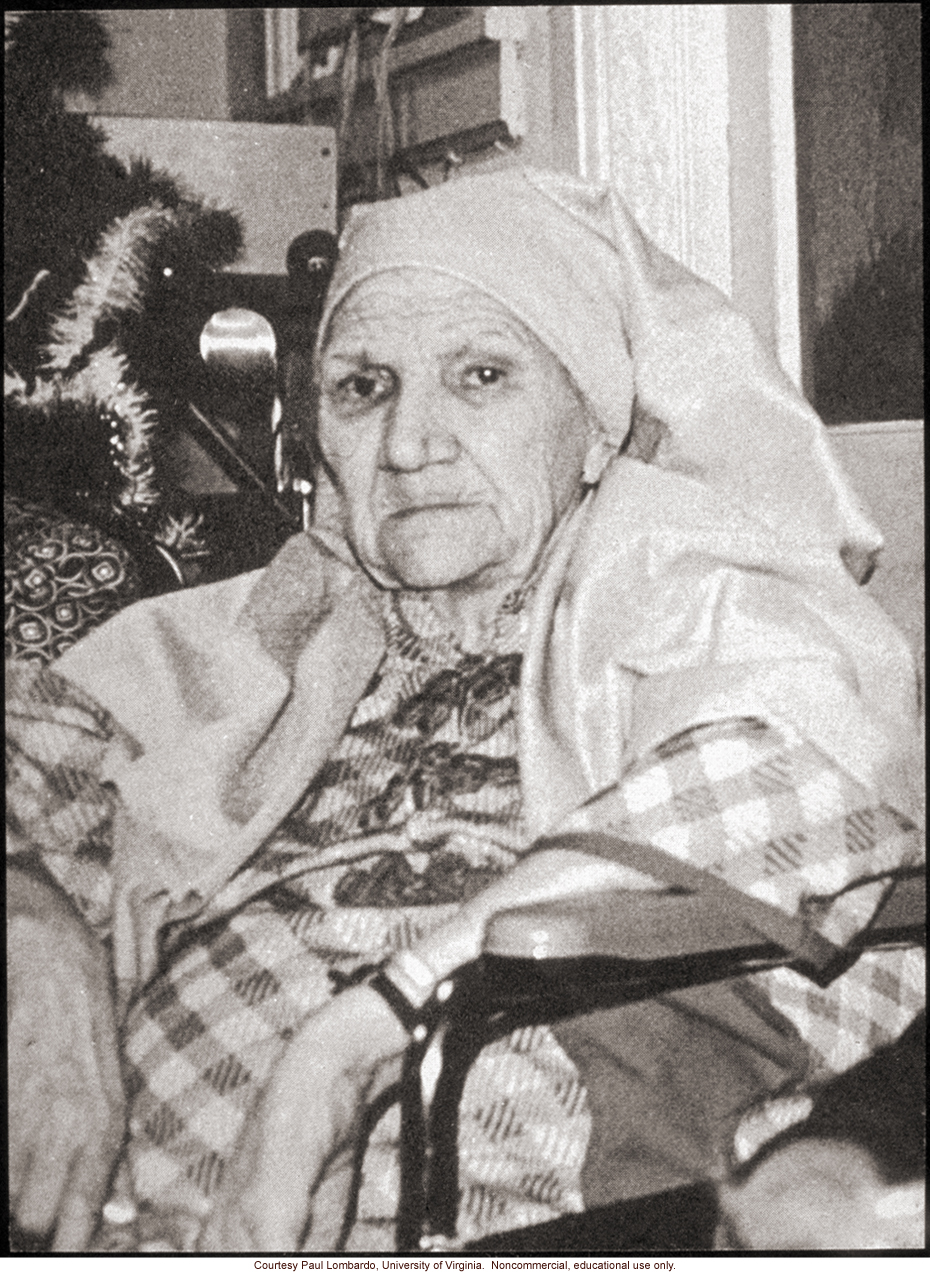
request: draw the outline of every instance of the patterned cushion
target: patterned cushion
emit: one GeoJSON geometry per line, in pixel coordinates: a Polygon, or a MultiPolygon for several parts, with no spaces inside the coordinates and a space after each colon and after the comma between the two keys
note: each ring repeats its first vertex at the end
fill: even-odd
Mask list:
{"type": "Polygon", "coordinates": [[[101,531],[48,508],[4,496],[5,652],[7,658],[48,664],[74,645],[81,637],[141,595],[137,568],[127,549],[101,531]]]}

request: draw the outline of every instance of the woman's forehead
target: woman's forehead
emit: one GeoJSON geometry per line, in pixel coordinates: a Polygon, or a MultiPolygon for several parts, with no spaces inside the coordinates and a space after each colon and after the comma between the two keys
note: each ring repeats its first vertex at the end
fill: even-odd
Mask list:
{"type": "Polygon", "coordinates": [[[351,339],[380,330],[397,331],[416,328],[424,322],[437,334],[444,330],[461,332],[486,327],[493,332],[512,337],[523,344],[537,346],[536,337],[500,302],[465,281],[431,270],[408,268],[387,271],[364,280],[351,290],[333,314],[327,335],[327,348],[336,340],[351,339]]]}

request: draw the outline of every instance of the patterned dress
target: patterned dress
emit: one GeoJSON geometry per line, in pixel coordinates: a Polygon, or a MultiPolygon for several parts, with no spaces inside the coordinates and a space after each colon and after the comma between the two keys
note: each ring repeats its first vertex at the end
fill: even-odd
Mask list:
{"type": "MultiPolygon", "coordinates": [[[[104,1225],[96,1243],[101,1250],[192,1250],[245,1120],[294,1030],[332,994],[331,969],[344,971],[407,946],[449,918],[459,905],[509,869],[529,847],[521,819],[516,719],[524,614],[516,597],[503,607],[493,647],[481,655],[465,652],[444,633],[425,602],[411,595],[386,604],[387,652],[335,752],[317,774],[300,805],[195,921],[165,934],[160,972],[133,1003],[124,1026],[123,1047],[131,1133],[115,1189],[129,1223],[104,1225]]],[[[911,832],[891,810],[869,808],[862,792],[810,746],[753,720],[736,720],[687,732],[635,766],[610,796],[612,822],[623,834],[672,852],[795,914],[812,894],[842,893],[848,879],[901,863],[900,837],[911,832]]],[[[484,1050],[468,1078],[460,1118],[460,1241],[540,1222],[583,1208],[582,1171],[591,1133],[591,1109],[576,1067],[548,1027],[522,1030],[484,1050]]],[[[93,784],[93,772],[112,726],[100,710],[69,757],[58,748],[54,773],[23,712],[8,761],[14,828],[32,844],[53,845],[66,811],[84,819],[78,851],[44,853],[44,861],[101,932],[106,927],[106,830],[112,809],[93,784]]],[[[753,979],[809,1044],[808,1077],[845,1068],[874,1046],[898,1036],[919,1008],[923,975],[912,951],[866,957],[824,992],[789,971],[763,974],[753,979]]],[[[386,1116],[372,1139],[351,1250],[390,1250],[397,1194],[396,1117],[386,1116]]],[[[45,672],[46,715],[95,712],[51,672],[45,672]]],[[[825,907],[834,925],[855,927],[856,915],[825,907]]]]}

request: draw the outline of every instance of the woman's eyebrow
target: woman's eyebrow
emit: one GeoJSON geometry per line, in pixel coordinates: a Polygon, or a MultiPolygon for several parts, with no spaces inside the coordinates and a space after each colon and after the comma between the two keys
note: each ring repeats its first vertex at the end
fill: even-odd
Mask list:
{"type": "Polygon", "coordinates": [[[369,365],[375,365],[375,361],[368,351],[364,347],[355,349],[351,348],[341,350],[337,349],[325,349],[320,356],[320,364],[332,361],[340,362],[350,366],[369,365]]]}
{"type": "Polygon", "coordinates": [[[452,356],[456,358],[475,353],[488,353],[490,347],[502,345],[512,351],[527,349],[528,343],[518,331],[505,328],[484,329],[470,336],[457,347],[452,356]]]}

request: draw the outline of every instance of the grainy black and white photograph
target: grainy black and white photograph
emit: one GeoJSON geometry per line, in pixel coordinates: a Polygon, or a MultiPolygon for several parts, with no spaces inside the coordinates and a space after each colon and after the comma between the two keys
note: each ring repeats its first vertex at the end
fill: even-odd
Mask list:
{"type": "Polygon", "coordinates": [[[915,4],[33,10],[5,12],[4,467],[7,832],[8,1254],[115,1257],[249,1255],[248,1269],[687,1269],[689,1254],[905,1255],[925,1247],[924,577],[921,7],[915,4]]]}

